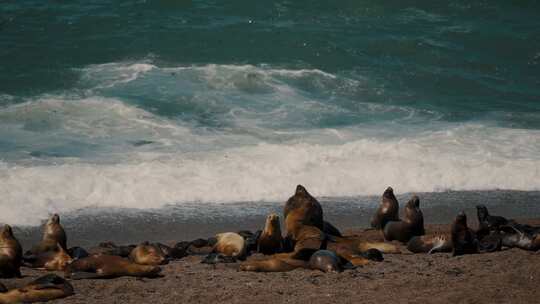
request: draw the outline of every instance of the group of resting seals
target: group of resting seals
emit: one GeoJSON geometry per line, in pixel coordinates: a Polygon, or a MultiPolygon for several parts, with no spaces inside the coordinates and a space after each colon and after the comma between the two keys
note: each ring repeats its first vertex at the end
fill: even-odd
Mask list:
{"type": "MultiPolygon", "coordinates": [[[[268,215],[263,229],[254,233],[246,231],[220,233],[208,239],[199,239],[188,242],[180,242],[172,246],[146,242],[136,245],[119,246],[108,241],[88,250],[80,247],[68,248],[66,233],[61,225],[59,216],[55,214],[46,222],[41,242],[24,253],[10,226],[5,225],[0,232],[0,278],[21,277],[20,267],[24,266],[52,271],[63,271],[66,278],[73,280],[82,279],[101,279],[128,276],[153,278],[161,276],[161,265],[191,254],[207,254],[201,262],[210,264],[242,261],[239,265],[240,271],[281,272],[301,268],[319,270],[325,272],[338,272],[383,259],[383,253],[401,253],[397,244],[386,242],[369,242],[359,236],[345,236],[334,226],[325,220],[321,204],[302,186],[298,185],[293,196],[288,199],[283,210],[285,230],[284,237],[280,226],[280,217],[276,214],[268,215]]],[[[396,241],[406,244],[409,251],[417,253],[452,252],[454,256],[466,254],[497,251],[504,247],[515,247],[527,250],[540,250],[540,228],[521,224],[498,216],[491,216],[484,205],[477,206],[479,229],[475,231],[468,227],[466,213],[460,212],[452,223],[449,235],[425,235],[424,221],[418,196],[414,196],[407,202],[403,211],[403,218],[399,218],[399,205],[392,188],[388,187],[383,193],[380,204],[371,222],[372,227],[381,231],[385,241],[396,241]]],[[[8,290],[0,283],[0,303],[12,303],[44,301],[73,295],[73,287],[68,281],[56,275],[48,274],[22,287],[8,290]]]]}

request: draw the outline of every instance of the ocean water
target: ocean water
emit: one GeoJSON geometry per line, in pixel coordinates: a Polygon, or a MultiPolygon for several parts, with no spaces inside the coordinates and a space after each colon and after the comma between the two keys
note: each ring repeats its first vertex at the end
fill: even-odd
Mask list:
{"type": "MultiPolygon", "coordinates": [[[[54,1],[4,0],[0,4],[0,222],[22,226],[37,225],[51,213],[74,214],[87,210],[136,210],[147,213],[159,210],[192,210],[197,205],[211,213],[210,206],[233,206],[229,210],[266,206],[289,198],[297,184],[304,184],[314,196],[335,198],[373,197],[390,185],[399,193],[423,192],[517,190],[496,198],[501,205],[514,203],[523,191],[530,194],[528,207],[539,203],[540,173],[540,5],[535,1],[432,1],[420,4],[415,1],[195,1],[179,0],[115,1],[54,1]]],[[[368,205],[367,199],[357,199],[355,204],[368,205]]]]}

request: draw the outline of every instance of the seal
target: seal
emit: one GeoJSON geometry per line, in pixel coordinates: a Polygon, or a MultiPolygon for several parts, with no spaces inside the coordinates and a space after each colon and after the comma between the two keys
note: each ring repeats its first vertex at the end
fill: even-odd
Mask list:
{"type": "Polygon", "coordinates": [[[388,221],[399,221],[399,204],[395,196],[391,187],[388,187],[384,192],[381,199],[380,205],[377,210],[372,219],[371,223],[371,227],[377,229],[383,229],[388,221]]]}
{"type": "Polygon", "coordinates": [[[540,227],[533,227],[528,225],[524,225],[516,223],[510,223],[507,225],[501,226],[500,228],[503,233],[501,241],[503,246],[512,248],[516,247],[524,250],[535,251],[540,250],[540,227]]]}
{"type": "Polygon", "coordinates": [[[100,243],[97,247],[93,247],[88,250],[89,255],[101,255],[101,254],[118,256],[123,257],[128,257],[133,249],[137,246],[135,245],[123,245],[119,246],[114,243],[109,241],[110,242],[104,242],[100,243]]]}
{"type": "Polygon", "coordinates": [[[20,244],[13,234],[12,228],[8,225],[5,225],[0,233],[0,278],[6,278],[21,277],[20,268],[22,261],[22,248],[20,244]]]}
{"type": "Polygon", "coordinates": [[[453,247],[453,256],[457,256],[467,254],[471,254],[478,253],[477,242],[474,233],[467,225],[467,218],[465,213],[462,210],[456,217],[452,225],[451,230],[451,239],[453,247]]]}
{"type": "Polygon", "coordinates": [[[60,222],[60,218],[58,214],[53,214],[49,219],[45,225],[42,240],[38,245],[31,249],[31,254],[37,254],[49,251],[55,251],[58,243],[65,250],[67,250],[67,239],[66,234],[60,222]]]}
{"type": "Polygon", "coordinates": [[[413,253],[426,253],[431,254],[437,252],[451,252],[453,248],[450,236],[440,235],[434,235],[428,236],[424,235],[422,236],[415,236],[411,238],[407,244],[407,249],[413,253]]]}
{"type": "Polygon", "coordinates": [[[477,231],[477,235],[480,239],[494,231],[499,231],[501,226],[509,225],[511,221],[501,216],[491,216],[488,211],[487,207],[484,205],[477,205],[476,207],[477,211],[477,215],[479,226],[477,231]]]}
{"type": "Polygon", "coordinates": [[[44,302],[56,299],[64,298],[74,294],[73,286],[66,280],[54,274],[48,274],[35,280],[20,288],[10,290],[4,289],[6,291],[0,291],[0,304],[15,303],[25,303],[44,302]]]}
{"type": "Polygon", "coordinates": [[[90,256],[89,255],[89,254],[85,249],[81,247],[76,246],[68,249],[68,254],[74,259],[78,259],[82,258],[90,256]]]}
{"type": "Polygon", "coordinates": [[[160,265],[167,264],[168,260],[165,253],[162,250],[160,246],[153,244],[148,243],[150,242],[145,242],[140,244],[133,249],[129,255],[129,259],[133,262],[142,265],[160,265]]]}
{"type": "Polygon", "coordinates": [[[23,258],[25,266],[28,266],[34,268],[42,268],[49,271],[61,271],[65,270],[66,266],[73,261],[73,260],[66,250],[58,243],[57,246],[57,250],[53,251],[49,251],[38,254],[34,256],[26,256],[23,258]]]}
{"type": "Polygon", "coordinates": [[[140,265],[132,262],[127,259],[118,256],[104,255],[97,255],[79,259],[74,261],[65,268],[65,277],[76,280],[81,279],[114,278],[123,276],[144,277],[153,278],[158,276],[162,269],[158,266],[146,265],[140,265]]]}
{"type": "Polygon", "coordinates": [[[267,216],[264,228],[259,237],[257,241],[257,251],[266,255],[278,253],[282,251],[283,247],[283,240],[280,226],[279,217],[276,213],[272,213],[267,216]]]}
{"type": "Polygon", "coordinates": [[[227,256],[241,259],[245,257],[246,253],[246,244],[245,240],[242,236],[237,233],[231,232],[221,233],[216,235],[217,242],[214,246],[212,252],[215,253],[219,253],[227,256]]]}
{"type": "Polygon", "coordinates": [[[302,185],[297,185],[294,195],[287,200],[284,209],[284,214],[287,237],[291,237],[295,241],[297,230],[302,226],[307,225],[316,227],[322,231],[323,229],[323,211],[319,202],[312,196],[309,193],[302,185]]]}
{"type": "Polygon", "coordinates": [[[383,232],[385,240],[390,241],[396,240],[405,243],[409,241],[414,236],[424,235],[425,233],[423,215],[419,205],[419,199],[417,196],[413,196],[406,204],[404,212],[405,218],[401,221],[389,221],[384,227],[383,232]]]}
{"type": "Polygon", "coordinates": [[[323,272],[343,272],[343,267],[341,259],[335,252],[328,250],[318,250],[311,256],[308,264],[310,269],[319,270],[323,272]]]}

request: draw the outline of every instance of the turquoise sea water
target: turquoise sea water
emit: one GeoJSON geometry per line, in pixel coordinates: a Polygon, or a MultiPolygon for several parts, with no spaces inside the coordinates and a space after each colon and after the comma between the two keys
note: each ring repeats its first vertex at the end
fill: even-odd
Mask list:
{"type": "Polygon", "coordinates": [[[305,184],[315,196],[337,197],[379,194],[390,184],[399,192],[506,189],[531,191],[540,190],[540,5],[535,1],[444,1],[286,1],[115,1],[21,1],[1,1],[0,7],[0,222],[32,226],[51,212],[66,212],[88,207],[157,209],[170,204],[280,201],[288,197],[297,183],[305,184]]]}

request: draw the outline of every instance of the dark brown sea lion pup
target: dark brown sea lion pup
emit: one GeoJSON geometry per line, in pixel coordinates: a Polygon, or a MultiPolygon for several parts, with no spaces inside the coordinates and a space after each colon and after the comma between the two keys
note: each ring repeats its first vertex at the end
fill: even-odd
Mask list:
{"type": "Polygon", "coordinates": [[[426,253],[431,254],[437,252],[451,252],[453,248],[452,242],[450,236],[440,235],[432,235],[428,236],[424,235],[425,236],[416,236],[411,238],[407,244],[407,249],[414,253],[426,253]]]}
{"type": "Polygon", "coordinates": [[[377,229],[383,229],[388,221],[399,221],[399,205],[391,187],[388,187],[384,192],[382,196],[380,205],[373,217],[371,223],[371,227],[377,229]]]}
{"type": "Polygon", "coordinates": [[[409,241],[414,236],[420,236],[425,234],[423,215],[419,205],[419,199],[417,196],[413,196],[407,203],[405,207],[403,220],[399,221],[388,221],[383,230],[385,240],[390,241],[397,240],[404,243],[409,241]]]}
{"type": "Polygon", "coordinates": [[[499,231],[500,227],[508,224],[513,222],[501,216],[494,216],[490,215],[486,206],[484,205],[477,205],[476,207],[477,211],[477,215],[479,226],[477,233],[478,238],[482,238],[487,235],[491,232],[495,231],[499,231]]]}
{"type": "Polygon", "coordinates": [[[478,249],[476,239],[474,233],[467,225],[467,218],[465,213],[462,210],[456,217],[452,225],[451,230],[451,237],[453,249],[453,256],[457,256],[467,254],[471,254],[478,253],[478,249]]]}
{"type": "Polygon", "coordinates": [[[66,280],[54,274],[48,274],[29,283],[23,287],[6,291],[0,291],[0,304],[45,302],[56,299],[58,299],[70,296],[74,294],[73,286],[66,280]]]}
{"type": "Polygon", "coordinates": [[[276,213],[272,213],[267,216],[265,226],[258,239],[257,244],[257,251],[264,254],[273,254],[277,253],[282,252],[283,246],[283,240],[281,232],[279,217],[276,213]]]}
{"type": "Polygon", "coordinates": [[[160,265],[168,263],[168,260],[165,254],[160,247],[154,244],[150,244],[149,242],[144,242],[135,247],[130,253],[129,258],[132,262],[142,265],[160,265]]]}
{"type": "Polygon", "coordinates": [[[8,225],[4,225],[3,229],[0,232],[0,278],[6,278],[21,277],[20,268],[22,261],[22,248],[20,244],[13,234],[12,228],[8,225]]]}
{"type": "Polygon", "coordinates": [[[49,251],[55,251],[58,243],[65,250],[67,250],[67,239],[65,231],[60,223],[60,219],[58,214],[54,214],[47,222],[44,227],[43,237],[41,242],[31,250],[31,254],[37,254],[49,251]]]}
{"type": "Polygon", "coordinates": [[[24,256],[24,265],[34,268],[42,268],[49,271],[61,271],[65,270],[66,266],[74,260],[72,258],[65,249],[60,246],[60,244],[57,244],[57,249],[54,251],[49,251],[45,252],[32,256],[24,256]]]}
{"type": "Polygon", "coordinates": [[[151,278],[159,276],[161,269],[159,266],[145,265],[140,265],[132,262],[127,259],[118,256],[104,255],[97,255],[77,260],[67,266],[65,270],[65,277],[73,279],[89,279],[114,278],[123,276],[146,277],[151,278]]]}

